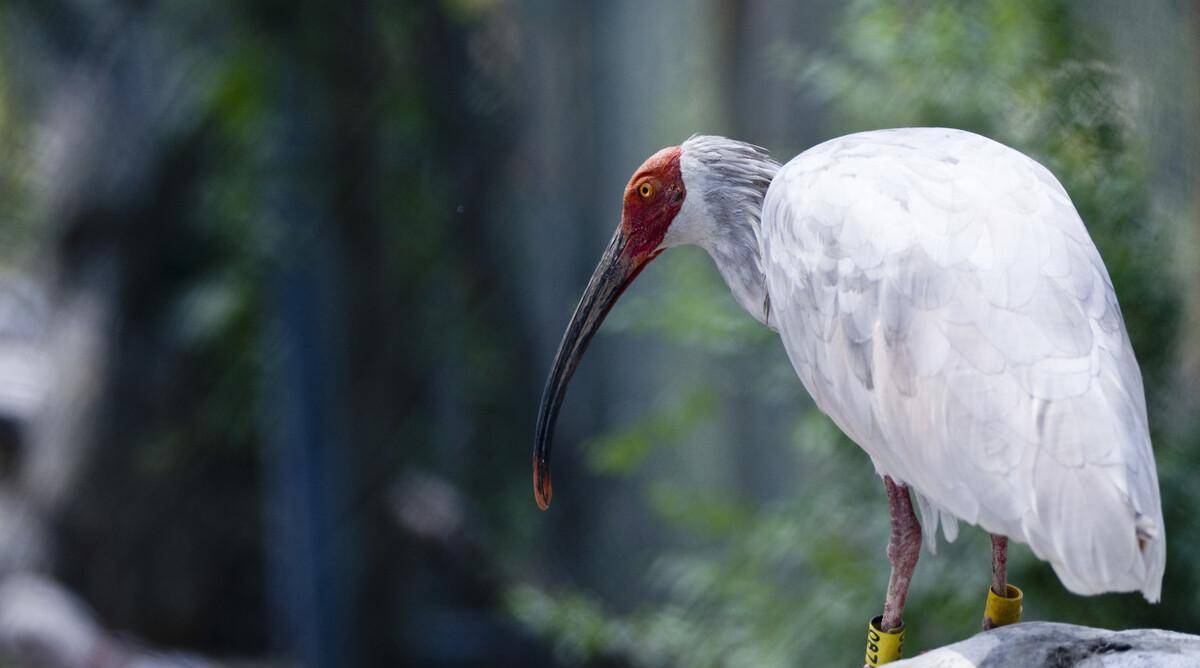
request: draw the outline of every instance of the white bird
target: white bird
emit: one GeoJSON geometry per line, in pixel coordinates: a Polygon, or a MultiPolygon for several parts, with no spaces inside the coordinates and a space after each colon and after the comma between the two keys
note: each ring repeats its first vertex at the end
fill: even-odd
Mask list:
{"type": "Polygon", "coordinates": [[[946,540],[954,541],[960,520],[993,534],[993,591],[1005,595],[1006,538],[1026,543],[1076,594],[1139,590],[1151,603],[1159,600],[1165,563],[1165,534],[1141,377],[1107,270],[1069,196],[1051,172],[1030,157],[985,137],[954,129],[909,128],[866,132],[833,139],[801,153],[781,168],[759,147],[719,137],[697,136],[653,155],[636,171],[625,190],[622,220],[565,333],[543,396],[535,443],[535,496],[542,509],[550,504],[549,442],[567,383],[589,341],[621,293],[648,262],[668,247],[692,243],[707,250],[739,304],[760,322],[779,333],[792,365],[818,407],[867,453],[887,488],[893,528],[888,550],[892,571],[880,629],[901,629],[901,613],[923,533],[932,552],[939,522],[946,540]],[[914,491],[922,522],[917,521],[907,490],[914,491]]]}

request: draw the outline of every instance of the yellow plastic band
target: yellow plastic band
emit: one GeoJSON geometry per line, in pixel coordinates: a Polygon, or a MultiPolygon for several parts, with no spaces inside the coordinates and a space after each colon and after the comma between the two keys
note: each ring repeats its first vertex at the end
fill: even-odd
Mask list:
{"type": "Polygon", "coordinates": [[[868,627],[865,662],[867,666],[876,667],[901,659],[905,628],[902,622],[900,627],[889,632],[880,628],[882,616],[877,616],[869,623],[868,627]]]}
{"type": "Polygon", "coordinates": [[[990,619],[994,628],[1020,622],[1022,614],[1023,592],[1014,585],[1008,584],[1006,588],[1006,596],[1002,597],[998,595],[989,587],[985,609],[985,618],[990,619]]]}

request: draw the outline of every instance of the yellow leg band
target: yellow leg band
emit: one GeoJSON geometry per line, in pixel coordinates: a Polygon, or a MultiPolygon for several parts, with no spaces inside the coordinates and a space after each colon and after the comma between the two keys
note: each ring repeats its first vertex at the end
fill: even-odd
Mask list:
{"type": "Polygon", "coordinates": [[[1022,614],[1023,594],[1021,590],[1014,585],[1008,584],[1006,588],[1006,596],[1002,597],[997,595],[989,586],[985,610],[985,618],[990,619],[994,628],[1020,622],[1022,614]]]}
{"type": "Polygon", "coordinates": [[[900,659],[902,654],[902,647],[905,631],[903,622],[900,627],[889,632],[883,631],[880,627],[882,616],[876,616],[869,624],[868,629],[865,661],[867,666],[880,666],[900,659]]]}

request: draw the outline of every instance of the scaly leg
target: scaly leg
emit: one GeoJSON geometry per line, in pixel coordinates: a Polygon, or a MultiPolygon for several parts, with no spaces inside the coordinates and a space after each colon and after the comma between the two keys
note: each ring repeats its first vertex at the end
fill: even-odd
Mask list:
{"type": "Polygon", "coordinates": [[[1006,536],[992,534],[991,538],[992,546],[992,579],[982,626],[983,630],[988,630],[1020,621],[1023,602],[1023,596],[1019,589],[1008,584],[1006,575],[1007,559],[1007,540],[1006,536]]]}
{"type": "Polygon", "coordinates": [[[1006,575],[1007,553],[1007,537],[993,534],[991,535],[992,551],[992,568],[993,572],[991,589],[999,596],[1005,596],[1007,586],[1006,575]]]}
{"type": "Polygon", "coordinates": [[[887,551],[892,568],[881,622],[882,630],[891,631],[901,627],[903,609],[913,572],[918,560],[921,542],[921,528],[912,507],[912,501],[906,486],[895,483],[890,477],[884,476],[884,482],[888,495],[892,529],[887,551]]]}

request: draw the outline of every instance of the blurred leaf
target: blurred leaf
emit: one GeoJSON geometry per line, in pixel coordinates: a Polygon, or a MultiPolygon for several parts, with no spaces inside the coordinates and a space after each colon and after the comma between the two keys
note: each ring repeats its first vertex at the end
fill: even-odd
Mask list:
{"type": "Polygon", "coordinates": [[[650,504],[661,518],[676,527],[706,537],[726,536],[746,524],[753,514],[740,499],[733,495],[708,488],[696,489],[665,481],[661,481],[651,485],[649,491],[650,504]]]}
{"type": "Polygon", "coordinates": [[[584,452],[589,468],[598,474],[626,475],[638,468],[653,451],[656,446],[674,446],[702,425],[715,406],[715,397],[710,389],[701,387],[681,397],[672,405],[654,412],[646,417],[625,426],[609,430],[606,434],[585,442],[584,452]]]}

